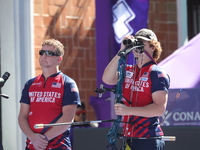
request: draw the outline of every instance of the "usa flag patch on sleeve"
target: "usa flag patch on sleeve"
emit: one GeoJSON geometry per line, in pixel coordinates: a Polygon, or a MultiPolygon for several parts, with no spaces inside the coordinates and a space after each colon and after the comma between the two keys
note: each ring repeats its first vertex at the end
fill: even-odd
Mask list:
{"type": "Polygon", "coordinates": [[[70,85],[71,91],[72,92],[79,92],[78,88],[76,84],[72,84],[70,85]]]}
{"type": "Polygon", "coordinates": [[[162,77],[167,78],[169,77],[164,73],[162,72],[157,72],[158,78],[162,77]]]}

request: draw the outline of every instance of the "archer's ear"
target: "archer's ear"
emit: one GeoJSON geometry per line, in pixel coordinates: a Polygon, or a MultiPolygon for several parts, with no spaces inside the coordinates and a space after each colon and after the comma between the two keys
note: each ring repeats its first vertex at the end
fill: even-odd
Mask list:
{"type": "Polygon", "coordinates": [[[156,49],[154,46],[151,46],[151,50],[153,53],[156,49]]]}
{"type": "Polygon", "coordinates": [[[60,56],[58,59],[58,65],[60,65],[62,60],[63,60],[63,57],[60,56]]]}

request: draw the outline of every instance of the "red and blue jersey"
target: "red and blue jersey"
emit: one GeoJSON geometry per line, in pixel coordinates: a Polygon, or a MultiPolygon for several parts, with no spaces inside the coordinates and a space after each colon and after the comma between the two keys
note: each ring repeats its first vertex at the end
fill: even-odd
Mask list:
{"type": "MultiPolygon", "coordinates": [[[[55,123],[62,115],[62,107],[68,105],[74,105],[72,104],[80,105],[80,100],[78,88],[74,80],[69,77],[61,72],[52,75],[45,80],[45,77],[42,75],[40,75],[27,81],[22,92],[22,94],[20,102],[23,103],[30,105],[30,107],[28,119],[29,125],[33,132],[38,133],[44,134],[46,131],[50,129],[50,126],[49,128],[39,129],[35,129],[34,126],[36,124],[48,124],[55,123]]],[[[49,142],[47,149],[51,149],[58,148],[68,150],[72,149],[71,148],[69,137],[70,127],[67,131],[51,140],[49,142]]],[[[32,144],[30,142],[28,138],[27,141],[27,148],[32,149],[34,149],[32,144]]]]}
{"type": "MultiPolygon", "coordinates": [[[[127,66],[126,69],[126,76],[124,81],[123,90],[123,100],[122,100],[124,104],[130,107],[142,107],[147,105],[153,103],[152,94],[152,93],[160,90],[164,90],[168,93],[169,84],[170,80],[167,74],[159,67],[152,62],[148,62],[150,63],[145,64],[141,69],[135,66],[127,66]]],[[[150,117],[152,118],[130,115],[132,116],[125,116],[123,117],[123,121],[127,123],[124,124],[124,136],[129,137],[149,137],[162,136],[163,132],[159,124],[159,120],[158,117],[150,117]]]]}

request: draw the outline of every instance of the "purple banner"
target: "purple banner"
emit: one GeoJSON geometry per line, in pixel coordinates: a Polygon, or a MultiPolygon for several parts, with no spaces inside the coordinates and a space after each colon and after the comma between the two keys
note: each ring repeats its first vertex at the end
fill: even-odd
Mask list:
{"type": "MultiPolygon", "coordinates": [[[[129,34],[129,35],[134,34],[139,30],[147,27],[148,10],[149,4],[149,0],[96,0],[96,50],[97,82],[97,86],[103,83],[102,80],[102,75],[105,68],[110,61],[117,53],[120,47],[120,44],[124,35],[129,34]]],[[[108,91],[102,98],[91,96],[90,103],[94,108],[98,120],[107,119],[111,119],[111,107],[113,107],[113,102],[111,105],[111,96],[108,91]]],[[[133,63],[133,56],[131,53],[128,59],[128,63],[133,63]]],[[[102,123],[99,127],[107,127],[107,123],[102,123]]],[[[110,86],[104,84],[106,87],[110,86]]]]}
{"type": "Polygon", "coordinates": [[[180,97],[176,99],[177,94],[179,91],[179,89],[170,89],[169,92],[169,99],[167,107],[167,109],[164,115],[162,116],[161,121],[165,118],[165,120],[163,124],[163,126],[195,126],[200,125],[200,88],[194,88],[192,89],[183,89],[180,94],[180,97]]]}
{"type": "Polygon", "coordinates": [[[134,34],[139,30],[142,28],[146,28],[147,27],[148,11],[149,4],[149,0],[119,0],[117,1],[115,0],[112,8],[113,18],[113,23],[112,25],[114,29],[115,37],[117,43],[121,43],[122,40],[124,36],[128,34],[129,35],[134,34]]]}

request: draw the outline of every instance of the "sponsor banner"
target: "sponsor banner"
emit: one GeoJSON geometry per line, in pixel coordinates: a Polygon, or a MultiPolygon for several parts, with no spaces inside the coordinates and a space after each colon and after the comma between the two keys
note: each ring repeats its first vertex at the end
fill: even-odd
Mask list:
{"type": "Polygon", "coordinates": [[[163,126],[200,126],[200,88],[193,88],[189,89],[182,89],[182,91],[180,93],[180,97],[176,99],[177,93],[181,90],[179,89],[170,89],[169,92],[169,98],[167,108],[165,113],[161,118],[161,123],[164,118],[165,118],[165,121],[163,122],[163,126]],[[176,101],[173,100],[177,99],[176,100],[176,101]]]}

